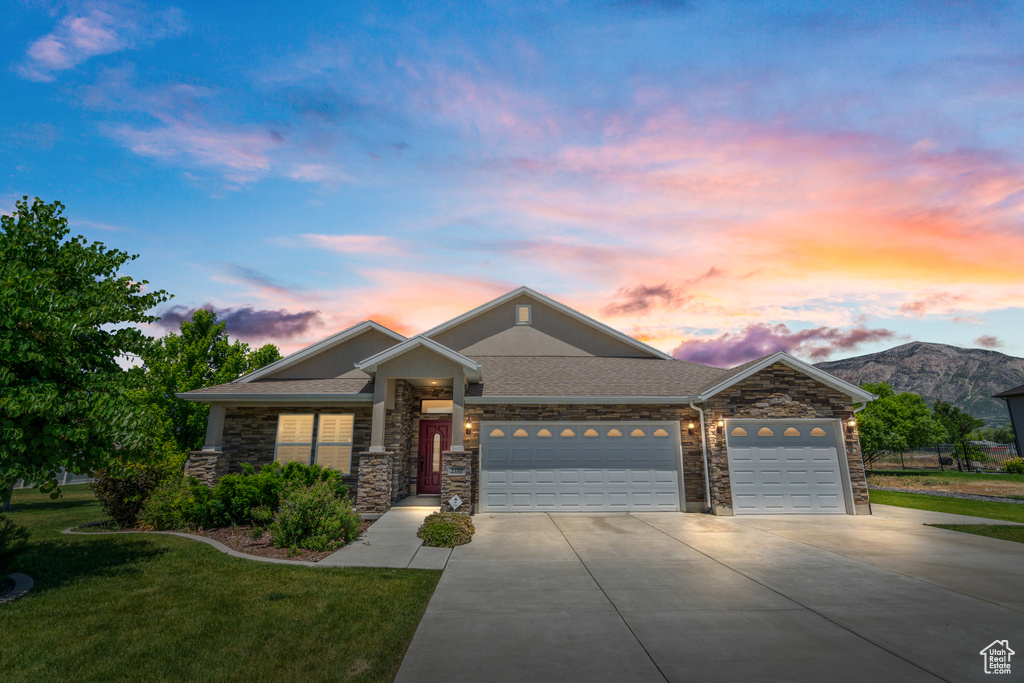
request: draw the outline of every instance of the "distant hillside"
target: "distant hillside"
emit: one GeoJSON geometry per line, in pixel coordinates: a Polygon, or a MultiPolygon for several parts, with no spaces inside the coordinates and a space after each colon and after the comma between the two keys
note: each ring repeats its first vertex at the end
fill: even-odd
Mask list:
{"type": "Polygon", "coordinates": [[[992,399],[990,395],[1024,384],[1024,359],[993,351],[974,348],[964,348],[934,343],[912,342],[885,351],[841,360],[818,363],[817,367],[857,385],[866,382],[887,382],[899,392],[908,391],[922,395],[931,406],[937,398],[950,403],[992,424],[1010,424],[1005,402],[1000,399],[992,399]]]}

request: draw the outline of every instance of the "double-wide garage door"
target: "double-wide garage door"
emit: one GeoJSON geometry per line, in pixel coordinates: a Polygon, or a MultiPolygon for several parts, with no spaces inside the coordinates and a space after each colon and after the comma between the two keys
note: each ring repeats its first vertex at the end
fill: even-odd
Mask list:
{"type": "Polygon", "coordinates": [[[847,514],[848,485],[839,458],[838,422],[834,420],[728,420],[727,427],[728,458],[734,514],[847,514]]]}
{"type": "Polygon", "coordinates": [[[482,422],[481,427],[481,511],[588,511],[679,510],[679,428],[676,422],[482,422]]]}

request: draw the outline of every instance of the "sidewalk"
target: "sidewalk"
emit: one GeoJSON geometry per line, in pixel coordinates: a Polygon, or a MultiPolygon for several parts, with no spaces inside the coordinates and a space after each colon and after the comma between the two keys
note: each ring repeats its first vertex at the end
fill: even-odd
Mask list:
{"type": "Polygon", "coordinates": [[[374,567],[428,569],[445,569],[452,549],[424,547],[415,533],[425,517],[439,508],[435,503],[429,506],[416,504],[422,501],[406,499],[383,515],[356,541],[318,562],[316,566],[331,567],[374,567]]]}

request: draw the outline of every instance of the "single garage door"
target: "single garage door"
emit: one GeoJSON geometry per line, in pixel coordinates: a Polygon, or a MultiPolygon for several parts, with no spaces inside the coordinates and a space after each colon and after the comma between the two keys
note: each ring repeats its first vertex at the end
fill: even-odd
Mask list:
{"type": "Polygon", "coordinates": [[[679,510],[679,425],[675,422],[482,422],[481,427],[481,511],[584,511],[679,510]]]}
{"type": "Polygon", "coordinates": [[[767,420],[761,421],[729,420],[726,425],[729,468],[734,514],[847,514],[846,479],[839,460],[838,435],[839,423],[834,420],[767,420]]]}

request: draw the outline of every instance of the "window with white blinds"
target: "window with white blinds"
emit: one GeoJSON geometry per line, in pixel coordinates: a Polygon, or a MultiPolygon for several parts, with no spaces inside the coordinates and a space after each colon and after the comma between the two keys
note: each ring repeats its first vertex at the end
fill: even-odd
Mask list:
{"type": "Polygon", "coordinates": [[[279,419],[275,453],[275,460],[283,464],[291,461],[295,461],[309,465],[312,447],[313,415],[293,414],[288,415],[282,414],[279,419]]]}
{"type": "Polygon", "coordinates": [[[344,474],[350,474],[351,457],[353,444],[354,414],[321,414],[319,418],[317,440],[316,463],[323,467],[336,470],[344,474]]]}

